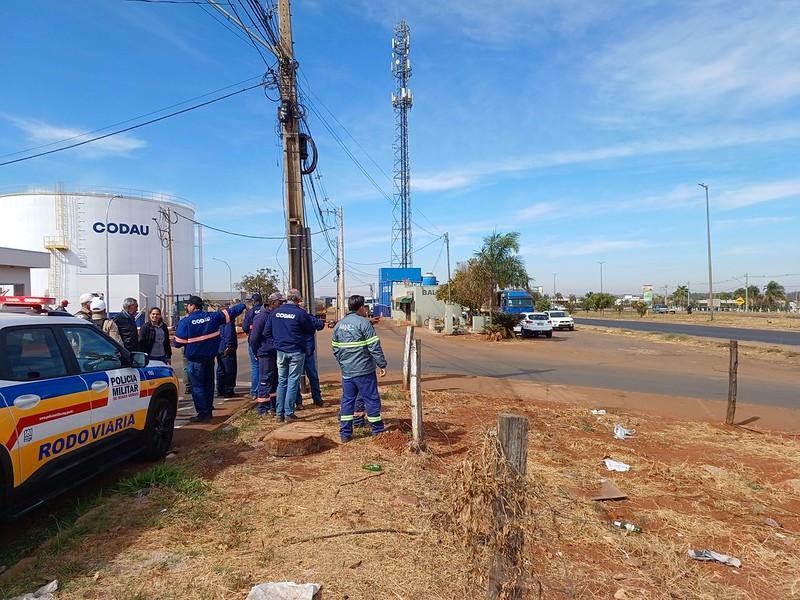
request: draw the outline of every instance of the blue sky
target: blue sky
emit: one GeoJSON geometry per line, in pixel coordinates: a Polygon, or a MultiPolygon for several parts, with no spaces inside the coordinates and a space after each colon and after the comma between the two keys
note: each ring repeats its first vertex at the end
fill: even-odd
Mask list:
{"type": "MultiPolygon", "coordinates": [[[[391,105],[390,41],[394,22],[405,17],[411,28],[414,105],[409,122],[415,232],[416,264],[444,279],[447,269],[438,234],[450,231],[452,263],[470,256],[490,231],[520,231],[524,258],[536,282],[551,292],[556,271],[558,291],[567,294],[599,289],[599,261],[604,261],[605,291],[636,293],[644,283],[707,289],[704,181],[710,188],[715,289],[734,289],[742,275],[800,274],[800,175],[798,171],[800,144],[800,2],[712,2],[464,1],[295,0],[293,10],[296,51],[311,100],[382,189],[390,194],[394,121],[391,105]]],[[[114,123],[262,74],[265,66],[252,46],[223,27],[201,6],[102,0],[8,0],[0,4],[0,154],[11,153],[114,123]]],[[[197,204],[198,220],[244,233],[279,236],[284,231],[279,139],[275,133],[276,104],[255,90],[209,107],[79,149],[0,168],[0,189],[54,184],[133,187],[180,195],[197,204]]],[[[313,113],[308,118],[320,152],[320,170],[331,204],[344,206],[347,257],[357,262],[347,276],[347,290],[364,292],[377,279],[375,263],[390,256],[391,205],[360,172],[313,113]]],[[[206,290],[227,288],[227,268],[210,257],[231,261],[235,277],[262,266],[286,268],[285,245],[206,234],[206,290]]],[[[330,256],[317,235],[317,293],[333,293],[330,256]]],[[[800,275],[777,278],[790,290],[800,290],[800,275]]]]}

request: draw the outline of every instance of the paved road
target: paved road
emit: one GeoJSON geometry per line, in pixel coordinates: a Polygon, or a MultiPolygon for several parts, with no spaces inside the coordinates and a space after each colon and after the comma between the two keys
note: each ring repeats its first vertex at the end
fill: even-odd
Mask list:
{"type": "MultiPolygon", "coordinates": [[[[517,343],[488,345],[477,341],[443,337],[421,332],[423,343],[423,367],[426,374],[477,376],[545,383],[718,400],[727,399],[727,358],[672,344],[659,344],[644,340],[621,338],[588,331],[556,333],[552,339],[532,339],[517,343]]],[[[792,366],[771,365],[765,360],[740,360],[738,397],[741,402],[795,408],[800,407],[800,377],[792,366]]],[[[397,379],[401,365],[403,329],[395,327],[381,326],[378,331],[390,366],[389,379],[397,379]]],[[[320,371],[325,379],[336,379],[336,365],[330,353],[325,333],[320,333],[320,371]]]]}
{"type": "Polygon", "coordinates": [[[636,321],[587,318],[574,318],[575,322],[579,324],[628,329],[632,330],[654,332],[673,333],[701,337],[707,337],[789,345],[800,345],[800,332],[793,332],[781,330],[766,330],[696,325],[676,323],[661,323],[650,321],[636,321]]]}

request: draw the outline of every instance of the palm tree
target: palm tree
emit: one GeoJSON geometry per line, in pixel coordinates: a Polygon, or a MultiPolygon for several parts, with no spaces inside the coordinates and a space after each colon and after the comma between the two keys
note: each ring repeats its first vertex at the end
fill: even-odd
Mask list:
{"type": "Polygon", "coordinates": [[[777,307],[778,303],[786,300],[785,288],[776,282],[771,280],[764,288],[764,294],[763,298],[764,304],[771,308],[777,307]]]}
{"type": "Polygon", "coordinates": [[[673,301],[677,304],[688,304],[688,297],[689,291],[688,286],[684,285],[678,286],[672,295],[673,301]]]}
{"type": "Polygon", "coordinates": [[[486,286],[489,298],[490,320],[494,311],[494,298],[497,288],[504,288],[514,286],[527,287],[530,279],[525,268],[523,261],[519,255],[519,232],[511,232],[502,234],[495,232],[484,238],[482,249],[474,253],[480,267],[481,277],[486,286]]]}

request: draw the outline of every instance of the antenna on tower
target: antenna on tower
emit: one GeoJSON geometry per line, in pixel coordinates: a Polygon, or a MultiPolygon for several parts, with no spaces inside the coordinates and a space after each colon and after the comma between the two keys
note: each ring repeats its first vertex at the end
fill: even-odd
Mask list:
{"type": "Polygon", "coordinates": [[[395,114],[396,128],[394,145],[394,172],[393,177],[395,189],[394,197],[391,251],[392,265],[404,268],[412,266],[413,260],[411,223],[412,219],[410,191],[410,167],[408,137],[408,114],[413,102],[412,93],[407,84],[411,76],[410,53],[410,28],[404,20],[396,25],[392,41],[392,61],[391,70],[395,80],[395,89],[391,96],[395,114]]]}

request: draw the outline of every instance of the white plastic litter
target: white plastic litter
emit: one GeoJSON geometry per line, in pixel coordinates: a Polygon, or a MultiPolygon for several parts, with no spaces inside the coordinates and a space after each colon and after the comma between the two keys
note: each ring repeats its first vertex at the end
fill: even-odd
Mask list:
{"type": "Polygon", "coordinates": [[[617,423],[614,427],[614,437],[617,439],[624,440],[634,435],[635,433],[635,429],[628,429],[622,426],[621,424],[617,423]]]}
{"type": "Polygon", "coordinates": [[[56,597],[54,595],[59,586],[58,580],[54,580],[49,583],[41,587],[34,592],[11,598],[10,600],[52,600],[56,597]]]}
{"type": "Polygon", "coordinates": [[[626,472],[630,470],[630,465],[609,458],[605,458],[604,461],[606,468],[610,471],[622,472],[626,472]]]}
{"type": "Polygon", "coordinates": [[[591,412],[592,415],[606,415],[607,413],[608,412],[604,409],[592,409],[591,412]]]}
{"type": "Polygon", "coordinates": [[[270,582],[268,583],[262,583],[252,587],[246,599],[247,600],[314,600],[321,589],[321,585],[311,583],[301,584],[290,582],[270,582]]]}
{"type": "Polygon", "coordinates": [[[689,549],[688,554],[690,558],[701,561],[712,561],[738,568],[742,565],[741,560],[735,557],[720,553],[707,549],[699,550],[689,549]]]}

